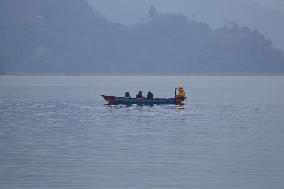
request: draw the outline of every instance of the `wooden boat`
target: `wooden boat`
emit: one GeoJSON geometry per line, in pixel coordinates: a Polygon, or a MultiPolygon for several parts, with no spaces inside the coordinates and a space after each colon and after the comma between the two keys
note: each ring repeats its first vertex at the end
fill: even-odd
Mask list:
{"type": "MultiPolygon", "coordinates": [[[[102,95],[102,96],[108,103],[110,105],[117,105],[121,104],[126,105],[133,105],[131,104],[144,105],[167,104],[182,105],[183,103],[186,99],[185,94],[183,88],[182,89],[183,92],[181,96],[179,91],[179,95],[176,95],[176,91],[177,89],[175,91],[175,97],[173,98],[151,98],[153,99],[145,98],[137,98],[125,97],[121,97],[102,95]]],[[[181,90],[181,87],[178,89],[181,90]]]]}

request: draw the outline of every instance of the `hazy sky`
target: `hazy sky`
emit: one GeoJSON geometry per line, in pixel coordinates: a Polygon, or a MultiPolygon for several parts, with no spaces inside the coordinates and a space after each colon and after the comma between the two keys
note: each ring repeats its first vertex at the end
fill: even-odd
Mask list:
{"type": "Polygon", "coordinates": [[[246,25],[252,28],[255,28],[268,37],[273,41],[274,46],[284,50],[284,39],[283,35],[284,31],[284,0],[88,0],[96,10],[98,10],[109,19],[126,24],[132,24],[136,22],[141,18],[147,16],[148,10],[152,4],[156,6],[158,10],[162,11],[177,12],[182,13],[190,17],[190,16],[195,15],[199,20],[207,22],[213,27],[222,27],[223,24],[228,21],[234,21],[241,25],[246,25]]]}
{"type": "Polygon", "coordinates": [[[254,1],[261,4],[263,6],[267,8],[271,8],[277,10],[284,11],[284,1],[282,0],[252,0],[254,1]]]}

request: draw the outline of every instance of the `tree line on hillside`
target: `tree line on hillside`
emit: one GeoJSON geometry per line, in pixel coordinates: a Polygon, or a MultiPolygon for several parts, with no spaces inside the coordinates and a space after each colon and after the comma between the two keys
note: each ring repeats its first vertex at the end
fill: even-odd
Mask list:
{"type": "Polygon", "coordinates": [[[149,17],[138,23],[129,27],[109,21],[93,10],[85,0],[29,0],[1,0],[0,5],[0,47],[10,58],[12,72],[39,73],[109,73],[141,74],[212,73],[284,73],[284,56],[282,52],[272,47],[271,41],[257,31],[246,27],[241,27],[232,22],[226,24],[222,29],[211,29],[207,23],[190,19],[181,14],[158,12],[156,8],[152,6],[149,11],[149,17]]]}

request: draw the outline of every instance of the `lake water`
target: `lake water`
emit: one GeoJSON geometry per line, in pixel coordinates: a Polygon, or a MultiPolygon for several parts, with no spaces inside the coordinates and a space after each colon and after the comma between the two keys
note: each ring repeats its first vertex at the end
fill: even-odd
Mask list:
{"type": "Polygon", "coordinates": [[[200,77],[133,77],[67,76],[0,76],[0,188],[7,189],[21,188],[30,189],[156,189],[173,189],[177,188],[188,189],[284,189],[284,77],[200,77]],[[106,106],[101,94],[123,96],[125,91],[129,91],[133,97],[140,89],[146,94],[150,89],[157,97],[170,97],[174,95],[174,88],[181,84],[185,87],[189,99],[183,109],[175,106],[130,106],[106,106]]]}

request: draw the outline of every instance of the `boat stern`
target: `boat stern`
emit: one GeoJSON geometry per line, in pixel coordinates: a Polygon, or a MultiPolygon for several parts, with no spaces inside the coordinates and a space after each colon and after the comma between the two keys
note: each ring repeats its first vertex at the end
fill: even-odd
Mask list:
{"type": "Polygon", "coordinates": [[[178,95],[175,99],[175,104],[178,105],[182,105],[184,101],[185,101],[187,97],[178,97],[178,95]]]}

